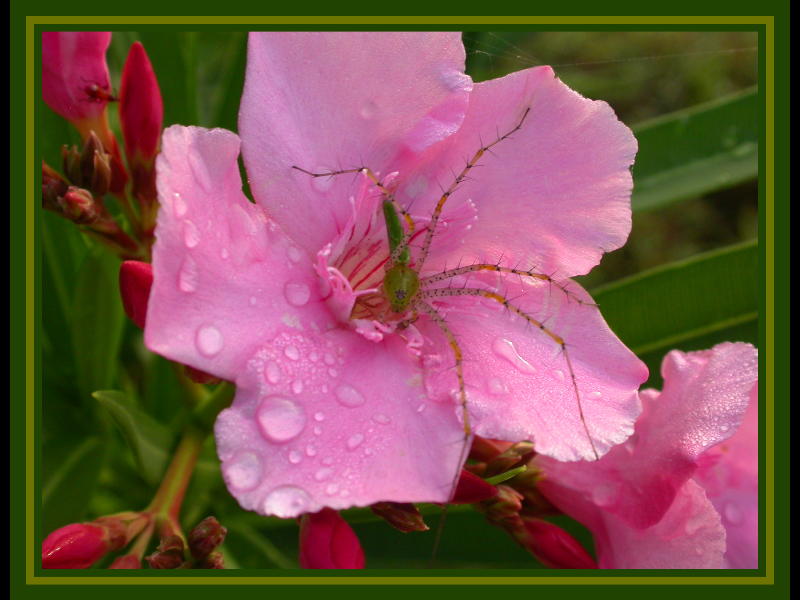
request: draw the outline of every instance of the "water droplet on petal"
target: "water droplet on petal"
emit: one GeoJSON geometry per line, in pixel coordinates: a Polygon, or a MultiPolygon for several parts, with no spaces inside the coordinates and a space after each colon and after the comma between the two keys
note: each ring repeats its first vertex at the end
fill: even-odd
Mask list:
{"type": "Polygon", "coordinates": [[[331,368],[327,370],[330,377],[334,378],[338,376],[338,372],[336,369],[332,368],[331,368]]]}
{"type": "Polygon", "coordinates": [[[324,413],[320,412],[316,412],[314,416],[314,419],[319,422],[323,421],[325,417],[324,413]]]}
{"type": "Polygon", "coordinates": [[[292,390],[294,394],[298,394],[302,393],[303,389],[304,386],[302,381],[300,380],[295,380],[292,384],[292,390]]]}
{"type": "Polygon", "coordinates": [[[302,460],[302,455],[299,451],[295,450],[291,450],[288,456],[288,458],[289,462],[293,464],[299,464],[302,460]]]}
{"type": "Polygon", "coordinates": [[[285,356],[291,360],[299,360],[300,356],[299,350],[294,346],[290,345],[285,348],[284,351],[285,356]]]}
{"type": "Polygon", "coordinates": [[[536,369],[518,353],[512,341],[501,338],[496,338],[493,344],[493,349],[497,355],[505,359],[509,362],[522,373],[531,374],[536,373],[536,369]]]}
{"type": "Polygon", "coordinates": [[[178,275],[178,285],[180,290],[187,293],[194,292],[197,288],[199,276],[197,265],[193,258],[190,256],[186,256],[180,268],[178,275]]]}
{"type": "Polygon", "coordinates": [[[187,203],[182,197],[180,193],[175,192],[173,196],[173,209],[174,213],[177,218],[182,218],[186,213],[188,209],[187,203]]]}
{"type": "Polygon", "coordinates": [[[387,424],[391,422],[391,420],[389,416],[388,416],[384,414],[380,413],[373,416],[373,420],[381,424],[387,424]]]}
{"type": "Polygon", "coordinates": [[[319,482],[323,481],[329,478],[333,474],[333,470],[330,468],[322,468],[317,471],[314,476],[314,479],[319,482]]]}
{"type": "Polygon", "coordinates": [[[728,431],[730,427],[726,424],[722,424],[720,427],[721,432],[723,432],[723,433],[728,431]]]}
{"type": "Polygon", "coordinates": [[[220,252],[220,255],[222,259],[227,259],[229,256],[229,252],[227,248],[222,248],[220,252]]]}
{"type": "Polygon", "coordinates": [[[732,502],[728,502],[724,507],[723,511],[723,515],[726,521],[732,525],[736,525],[740,524],[743,520],[743,516],[742,512],[737,505],[732,502]]]}
{"type": "Polygon", "coordinates": [[[267,363],[265,370],[265,377],[268,382],[272,384],[276,384],[280,381],[281,377],[281,372],[280,367],[275,361],[271,361],[267,363]]]}
{"type": "Polygon", "coordinates": [[[224,345],[224,340],[220,331],[214,326],[209,325],[201,327],[197,330],[195,342],[197,348],[200,353],[207,357],[213,357],[221,351],[224,345]]]}
{"type": "Polygon", "coordinates": [[[335,357],[330,353],[326,353],[324,357],[325,364],[329,365],[333,365],[337,362],[336,361],[335,357]]]}
{"type": "Polygon", "coordinates": [[[335,392],[336,397],[340,404],[347,407],[356,407],[365,403],[365,398],[358,390],[351,386],[346,384],[343,384],[338,387],[335,392]]]}
{"type": "Polygon", "coordinates": [[[347,447],[349,450],[353,450],[357,448],[364,440],[364,435],[357,433],[350,437],[347,442],[347,447]]]}
{"type": "Polygon", "coordinates": [[[377,104],[373,101],[369,100],[362,105],[360,110],[360,114],[362,118],[367,120],[371,119],[375,117],[378,109],[377,104]]]}
{"type": "Polygon", "coordinates": [[[336,494],[339,490],[339,486],[335,483],[330,483],[326,488],[326,492],[328,495],[332,495],[336,494]]]}
{"type": "Polygon", "coordinates": [[[264,500],[262,508],[264,513],[277,516],[283,518],[290,518],[306,512],[313,508],[311,498],[305,490],[295,486],[281,486],[271,491],[264,500]]]}
{"type": "Polygon", "coordinates": [[[496,377],[492,377],[488,382],[488,386],[490,393],[497,395],[503,395],[509,393],[504,381],[496,377]]]}
{"type": "Polygon", "coordinates": [[[251,451],[242,451],[237,454],[229,463],[225,465],[223,470],[226,481],[230,487],[240,491],[246,491],[255,488],[261,481],[263,474],[263,469],[261,460],[257,454],[251,451]]]}
{"type": "Polygon", "coordinates": [[[197,246],[200,240],[200,233],[196,225],[191,220],[185,220],[183,227],[183,232],[184,242],[187,248],[193,248],[197,246]]]}
{"type": "Polygon", "coordinates": [[[311,457],[316,456],[317,452],[316,448],[312,445],[308,445],[305,450],[307,456],[311,457]]]}
{"type": "Polygon", "coordinates": [[[304,283],[289,282],[285,284],[284,293],[288,302],[294,306],[298,306],[299,307],[305,305],[308,301],[310,297],[310,287],[304,283]]]}
{"type": "Polygon", "coordinates": [[[561,370],[555,370],[554,373],[555,376],[558,380],[563,381],[565,380],[565,375],[563,371],[561,370]]]}
{"type": "Polygon", "coordinates": [[[252,306],[255,306],[257,302],[257,300],[255,296],[251,296],[249,300],[249,304],[252,306]]]}
{"type": "Polygon", "coordinates": [[[280,443],[286,442],[298,436],[305,427],[306,419],[303,409],[290,400],[279,396],[271,396],[262,400],[256,412],[256,419],[262,435],[273,442],[280,443]]]}
{"type": "Polygon", "coordinates": [[[297,263],[302,259],[302,252],[297,248],[293,246],[290,246],[287,251],[287,255],[290,261],[297,263]]]}

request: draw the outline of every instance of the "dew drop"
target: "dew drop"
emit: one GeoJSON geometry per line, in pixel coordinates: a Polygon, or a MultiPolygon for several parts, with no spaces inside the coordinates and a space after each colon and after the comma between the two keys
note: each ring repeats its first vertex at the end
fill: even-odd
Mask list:
{"type": "Polygon", "coordinates": [[[237,490],[244,491],[250,490],[256,487],[261,481],[263,474],[263,469],[261,460],[258,455],[251,451],[242,451],[237,454],[228,464],[224,465],[224,471],[225,479],[229,486],[237,490]]]}
{"type": "Polygon", "coordinates": [[[185,220],[183,226],[183,237],[185,246],[190,249],[195,247],[199,244],[200,238],[200,233],[196,225],[191,220],[185,220]]]}
{"type": "Polygon", "coordinates": [[[336,494],[339,490],[339,486],[335,483],[330,483],[326,488],[326,492],[328,495],[332,495],[336,494]]]}
{"type": "Polygon", "coordinates": [[[330,353],[326,353],[324,357],[324,363],[330,366],[335,364],[336,360],[334,356],[330,353]]]}
{"type": "Polygon", "coordinates": [[[181,291],[188,293],[194,292],[197,288],[199,276],[199,272],[195,260],[190,256],[186,256],[180,268],[178,275],[178,286],[181,291]]]}
{"type": "Polygon", "coordinates": [[[364,103],[361,107],[360,112],[361,117],[366,120],[373,119],[376,115],[378,108],[377,104],[374,101],[370,100],[364,103]]]}
{"type": "Polygon", "coordinates": [[[333,378],[337,377],[338,376],[338,372],[337,370],[333,368],[329,368],[328,371],[329,376],[333,378]]]}
{"type": "Polygon", "coordinates": [[[293,464],[299,464],[302,460],[302,455],[299,451],[295,450],[291,450],[288,456],[288,458],[289,462],[293,464]]]}
{"type": "Polygon", "coordinates": [[[536,373],[536,369],[518,353],[512,341],[501,338],[496,338],[493,344],[493,349],[497,355],[505,359],[509,362],[522,373],[531,374],[536,373]]]}
{"type": "Polygon", "coordinates": [[[322,468],[317,471],[314,475],[314,479],[319,482],[323,481],[331,477],[334,471],[330,468],[322,468]]]}
{"type": "Polygon", "coordinates": [[[312,351],[309,355],[309,360],[312,362],[317,362],[319,359],[319,355],[316,351],[312,351]]]}
{"type": "Polygon", "coordinates": [[[278,396],[271,396],[262,400],[256,412],[256,419],[260,430],[263,436],[271,441],[278,443],[286,442],[298,436],[305,427],[306,419],[304,411],[291,400],[278,396]]]}
{"type": "Polygon", "coordinates": [[[336,397],[340,404],[347,407],[356,407],[364,404],[365,400],[364,396],[358,390],[351,386],[346,384],[342,384],[335,391],[336,397]]]}
{"type": "Polygon", "coordinates": [[[494,377],[489,380],[488,383],[489,392],[495,395],[503,395],[508,393],[508,390],[504,382],[500,378],[494,377]]]}
{"type": "Polygon", "coordinates": [[[224,345],[224,340],[220,331],[214,326],[209,325],[198,328],[196,335],[195,342],[198,351],[203,355],[207,357],[212,357],[218,354],[222,349],[224,345]]]}
{"type": "Polygon", "coordinates": [[[560,381],[564,381],[565,379],[565,375],[563,371],[561,370],[555,370],[554,372],[554,376],[560,381]]]}
{"type": "Polygon", "coordinates": [[[320,435],[322,432],[322,428],[319,426],[315,426],[313,429],[313,433],[316,435],[320,435]]]}
{"type": "Polygon", "coordinates": [[[305,450],[307,456],[312,457],[316,455],[317,453],[317,449],[312,445],[308,445],[305,450]]]}
{"type": "Polygon", "coordinates": [[[730,427],[726,424],[722,424],[720,427],[720,431],[723,432],[723,433],[728,431],[730,427]]]}
{"type": "Polygon", "coordinates": [[[602,397],[602,393],[598,391],[594,391],[589,394],[589,398],[593,399],[594,400],[598,399],[602,397]]]}
{"type": "Polygon", "coordinates": [[[320,412],[318,412],[314,414],[314,419],[319,422],[323,421],[325,418],[325,417],[324,413],[320,412]]]}
{"type": "Polygon", "coordinates": [[[284,349],[284,353],[286,357],[290,359],[295,361],[300,358],[300,354],[298,349],[294,345],[289,345],[284,349]]]}
{"type": "Polygon", "coordinates": [[[391,421],[390,417],[384,414],[380,413],[373,416],[373,420],[378,423],[383,424],[389,424],[391,421]]]}
{"type": "Polygon", "coordinates": [[[229,256],[229,252],[227,248],[222,248],[220,252],[220,255],[222,259],[227,259],[229,256]]]}
{"type": "Polygon", "coordinates": [[[736,525],[740,524],[743,520],[743,515],[741,510],[733,502],[729,502],[724,506],[723,511],[723,515],[726,521],[732,525],[736,525]]]}
{"type": "Polygon", "coordinates": [[[284,288],[284,294],[287,300],[291,305],[299,307],[305,305],[308,301],[310,297],[310,287],[304,283],[288,282],[284,288]]]}
{"type": "Polygon", "coordinates": [[[249,300],[249,304],[252,306],[255,306],[257,302],[257,300],[255,296],[251,296],[249,300]]]}
{"type": "Polygon", "coordinates": [[[416,410],[417,413],[421,413],[425,410],[426,406],[423,402],[422,404],[419,405],[416,410]]]}
{"type": "Polygon", "coordinates": [[[177,218],[182,218],[186,213],[188,209],[187,203],[182,197],[180,193],[175,192],[173,196],[173,212],[177,218]]]}
{"type": "Polygon", "coordinates": [[[263,501],[263,513],[283,518],[290,518],[309,511],[313,508],[311,498],[305,490],[295,486],[281,486],[271,491],[263,501]]]}
{"type": "Polygon", "coordinates": [[[297,248],[293,246],[290,246],[287,251],[287,255],[290,261],[297,263],[302,259],[302,252],[297,248]]]}
{"type": "Polygon", "coordinates": [[[298,394],[302,393],[304,386],[302,381],[300,380],[296,380],[291,384],[292,391],[294,394],[298,394]]]}
{"type": "Polygon", "coordinates": [[[363,443],[364,439],[364,435],[357,433],[350,437],[347,441],[347,448],[350,450],[354,450],[363,443]]]}
{"type": "Polygon", "coordinates": [[[268,382],[272,384],[276,384],[280,381],[281,377],[281,372],[280,367],[275,361],[271,361],[267,363],[265,370],[265,377],[268,382]]]}

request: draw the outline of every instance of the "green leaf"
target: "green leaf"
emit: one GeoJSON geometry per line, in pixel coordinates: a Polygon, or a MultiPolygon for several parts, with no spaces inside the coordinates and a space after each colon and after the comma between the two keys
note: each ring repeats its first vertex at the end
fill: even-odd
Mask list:
{"type": "Polygon", "coordinates": [[[643,273],[597,289],[593,295],[610,327],[626,345],[646,362],[657,379],[658,367],[665,353],[672,349],[693,350],[707,348],[722,341],[747,341],[756,344],[758,335],[758,248],[756,240],[700,255],[643,273]]]}
{"type": "Polygon", "coordinates": [[[85,398],[95,390],[109,388],[114,383],[118,365],[118,355],[121,342],[124,319],[118,288],[118,260],[99,248],[95,248],[85,259],[77,275],[71,311],[71,331],[78,386],[85,398]]]}
{"type": "Polygon", "coordinates": [[[172,435],[168,429],[148,415],[137,408],[131,400],[122,392],[107,390],[96,392],[92,394],[108,412],[119,429],[134,455],[135,460],[142,476],[148,483],[153,484],[157,483],[163,472],[170,454],[173,440],[172,435]]]}
{"type": "Polygon", "coordinates": [[[758,164],[758,95],[753,90],[739,95],[663,116],[636,127],[634,131],[639,143],[639,152],[633,169],[634,185],[632,204],[634,211],[650,210],[670,203],[732,186],[757,176],[758,164]]]}
{"type": "Polygon", "coordinates": [[[46,535],[55,529],[66,524],[79,521],[85,517],[88,504],[95,488],[106,457],[106,441],[99,437],[90,437],[73,445],[65,446],[58,441],[44,449],[44,454],[48,460],[58,464],[47,465],[48,476],[44,479],[42,489],[42,533],[46,535]],[[55,444],[62,444],[55,449],[55,444]]]}

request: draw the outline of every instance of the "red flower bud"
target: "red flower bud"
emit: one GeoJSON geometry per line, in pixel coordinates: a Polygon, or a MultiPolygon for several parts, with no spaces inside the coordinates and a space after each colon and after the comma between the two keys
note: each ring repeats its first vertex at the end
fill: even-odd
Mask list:
{"type": "Polygon", "coordinates": [[[119,282],[121,295],[124,309],[129,318],[140,328],[144,328],[150,291],[153,281],[153,273],[151,264],[138,261],[125,261],[120,265],[119,282]]]}
{"type": "Polygon", "coordinates": [[[133,179],[134,195],[142,201],[155,201],[156,197],[154,159],[157,153],[162,128],[163,114],[163,106],[159,86],[151,64],[144,48],[139,42],[135,42],[131,47],[123,69],[120,94],[120,119],[124,137],[125,151],[133,179]]]}
{"type": "Polygon", "coordinates": [[[115,559],[108,568],[111,569],[142,569],[141,561],[138,556],[129,554],[121,556],[115,559]]]}
{"type": "Polygon", "coordinates": [[[544,565],[552,568],[573,569],[594,569],[598,568],[596,563],[576,539],[560,527],[548,521],[534,518],[523,518],[524,532],[517,540],[544,565]]]}
{"type": "Polygon", "coordinates": [[[193,528],[188,537],[188,542],[191,554],[197,560],[202,560],[209,556],[217,547],[223,543],[227,533],[227,529],[220,524],[215,517],[211,516],[206,518],[193,528]]]}
{"type": "Polygon", "coordinates": [[[454,504],[469,504],[478,502],[495,497],[498,493],[498,489],[481,478],[467,470],[462,469],[460,477],[454,494],[450,502],[454,504]]]}
{"type": "Polygon", "coordinates": [[[74,523],[55,530],[46,537],[42,544],[42,567],[46,569],[58,568],[63,569],[79,569],[88,568],[112,549],[109,542],[106,529],[97,525],[85,523],[74,523]]]}
{"type": "Polygon", "coordinates": [[[302,515],[300,523],[300,546],[299,561],[302,568],[315,569],[364,569],[365,561],[364,555],[357,536],[336,510],[325,508],[317,513],[302,515]]]}

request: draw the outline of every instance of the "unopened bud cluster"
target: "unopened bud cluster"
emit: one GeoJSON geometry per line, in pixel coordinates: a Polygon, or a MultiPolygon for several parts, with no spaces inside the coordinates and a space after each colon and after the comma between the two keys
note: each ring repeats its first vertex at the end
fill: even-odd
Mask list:
{"type": "Polygon", "coordinates": [[[210,569],[224,569],[224,561],[221,553],[215,550],[224,542],[227,531],[214,517],[207,517],[191,530],[187,538],[188,546],[180,535],[174,534],[167,534],[162,537],[156,551],[146,558],[151,569],[185,569],[189,568],[210,569]]]}

